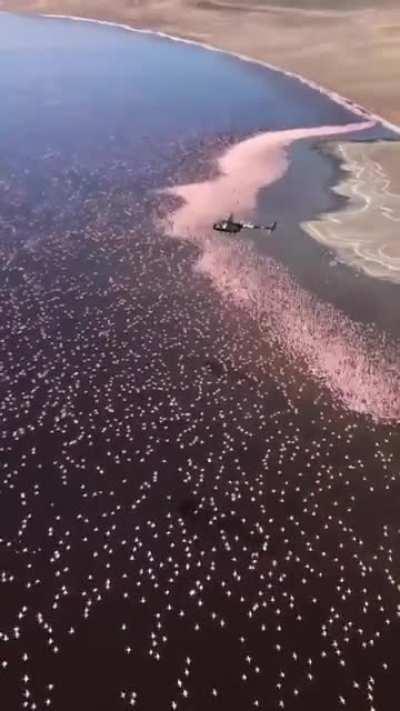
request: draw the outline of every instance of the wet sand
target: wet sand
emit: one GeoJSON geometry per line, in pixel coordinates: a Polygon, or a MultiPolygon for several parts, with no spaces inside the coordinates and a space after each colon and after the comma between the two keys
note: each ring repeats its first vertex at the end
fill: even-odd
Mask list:
{"type": "Polygon", "coordinates": [[[389,144],[380,142],[363,144],[357,143],[344,143],[334,147],[331,151],[340,158],[342,167],[347,174],[333,190],[348,199],[347,204],[339,211],[325,214],[318,219],[304,224],[304,228],[311,236],[330,248],[339,259],[371,276],[400,284],[400,204],[399,143],[389,144]]]}
{"type": "Polygon", "coordinates": [[[308,3],[300,1],[284,8],[251,2],[234,3],[198,2],[183,0],[148,1],[136,5],[124,3],[120,0],[111,4],[99,0],[0,0],[0,8],[15,11],[67,14],[106,19],[157,30],[211,44],[227,50],[248,55],[298,73],[346,96],[395,123],[400,123],[400,110],[398,105],[396,88],[399,80],[400,52],[400,11],[396,3],[388,0],[373,7],[367,2],[348,2],[343,9],[337,10],[323,2],[308,3]]]}
{"type": "Polygon", "coordinates": [[[223,214],[228,214],[232,208],[232,195],[240,181],[241,188],[236,199],[235,209],[241,216],[253,214],[256,203],[257,193],[261,188],[277,181],[284,176],[289,164],[288,149],[293,143],[300,140],[337,135],[365,130],[374,127],[374,120],[337,126],[325,126],[310,128],[300,128],[284,131],[267,132],[243,141],[235,146],[219,160],[220,177],[212,181],[173,188],[173,193],[182,198],[186,203],[173,217],[173,231],[176,236],[199,236],[223,214]],[[247,168],[251,164],[251,171],[247,168]]]}

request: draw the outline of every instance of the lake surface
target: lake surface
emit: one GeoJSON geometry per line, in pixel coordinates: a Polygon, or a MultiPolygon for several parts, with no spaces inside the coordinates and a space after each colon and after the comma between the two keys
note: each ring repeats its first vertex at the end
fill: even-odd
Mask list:
{"type": "MultiPolygon", "coordinates": [[[[162,229],[177,201],[157,189],[207,178],[216,171],[213,160],[232,144],[254,132],[346,124],[359,120],[345,108],[292,79],[225,55],[155,37],[87,23],[0,15],[0,688],[6,709],[191,709],[299,709],[336,711],[339,706],[365,710],[368,692],[376,709],[395,710],[398,673],[398,524],[400,431],[395,417],[398,353],[376,311],[368,326],[350,319],[362,311],[362,284],[358,305],[338,301],[345,278],[329,270],[320,249],[298,231],[298,223],[338,203],[329,191],[337,177],[338,163],[309,141],[294,145],[288,173],[260,197],[255,213],[280,217],[282,238],[268,246],[242,241],[199,245],[169,238],[162,229]],[[250,305],[231,295],[254,286],[250,305]]],[[[381,127],[362,133],[365,138],[389,136],[381,127]]]]}
{"type": "Polygon", "coordinates": [[[283,82],[280,76],[270,72],[267,79],[263,69],[238,63],[230,57],[162,39],[97,25],[64,21],[18,18],[3,14],[1,23],[2,43],[1,85],[3,113],[2,120],[2,141],[14,147],[24,141],[23,151],[35,154],[44,148],[76,150],[89,149],[97,155],[105,148],[112,154],[112,140],[123,143],[124,148],[138,146],[146,138],[159,141],[194,134],[213,135],[217,132],[249,133],[258,130],[348,121],[350,114],[324,97],[290,80],[283,82]]]}

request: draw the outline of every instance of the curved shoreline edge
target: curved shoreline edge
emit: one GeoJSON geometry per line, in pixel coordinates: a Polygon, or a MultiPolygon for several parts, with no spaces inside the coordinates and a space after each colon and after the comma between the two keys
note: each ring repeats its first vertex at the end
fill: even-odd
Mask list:
{"type": "Polygon", "coordinates": [[[185,43],[230,56],[245,62],[260,66],[298,81],[303,84],[328,97],[336,103],[347,109],[355,115],[367,120],[372,120],[399,135],[400,141],[400,126],[393,123],[378,114],[370,111],[364,107],[334,91],[324,87],[316,82],[303,76],[262,60],[256,59],[244,54],[231,51],[206,43],[191,39],[169,34],[160,30],[156,30],[145,28],[138,28],[128,24],[114,21],[71,15],[52,13],[38,13],[33,16],[51,19],[60,19],[81,22],[85,22],[118,28],[126,31],[152,35],[173,41],[185,43]]]}

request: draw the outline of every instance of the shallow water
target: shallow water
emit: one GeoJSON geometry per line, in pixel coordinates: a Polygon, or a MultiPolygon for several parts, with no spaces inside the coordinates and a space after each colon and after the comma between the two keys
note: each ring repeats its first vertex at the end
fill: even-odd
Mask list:
{"type": "Polygon", "coordinates": [[[305,229],[316,239],[333,250],[343,262],[363,271],[372,277],[381,279],[400,285],[400,241],[398,228],[400,221],[400,191],[396,165],[399,153],[400,143],[389,143],[375,142],[370,144],[341,144],[333,149],[342,162],[345,173],[343,180],[335,188],[336,193],[347,198],[345,209],[325,215],[320,220],[305,223],[305,229]],[[390,170],[391,166],[393,175],[391,180],[390,170]]]}
{"type": "MultiPolygon", "coordinates": [[[[0,16],[3,60],[0,64],[0,472],[0,681],[2,701],[7,709],[164,709],[305,708],[337,711],[338,704],[365,711],[368,692],[378,710],[395,711],[398,673],[398,517],[400,436],[397,425],[381,421],[382,405],[394,405],[380,377],[397,360],[368,360],[368,332],[358,332],[352,342],[337,338],[344,321],[326,304],[319,305],[267,251],[265,262],[250,244],[219,242],[220,250],[208,251],[200,233],[195,244],[169,238],[155,226],[172,215],[176,200],[153,189],[208,179],[211,159],[252,131],[349,123],[358,119],[325,97],[278,75],[203,50],[103,27],[0,16]],[[348,372],[368,383],[366,404],[329,389],[317,367],[307,369],[310,351],[322,336],[340,358],[345,343],[348,372]],[[228,289],[250,286],[255,299],[237,303],[228,289]],[[270,299],[271,312],[258,310],[260,293],[270,299]],[[226,276],[227,299],[212,275],[226,276]]],[[[333,182],[335,164],[303,143],[293,149],[308,171],[333,182]]],[[[285,191],[282,179],[272,205],[284,212],[285,191]]],[[[304,205],[299,195],[290,219],[304,219],[304,205]]],[[[330,200],[321,192],[312,207],[317,211],[330,200]]],[[[336,377],[335,363],[325,361],[316,359],[336,377]]]]}

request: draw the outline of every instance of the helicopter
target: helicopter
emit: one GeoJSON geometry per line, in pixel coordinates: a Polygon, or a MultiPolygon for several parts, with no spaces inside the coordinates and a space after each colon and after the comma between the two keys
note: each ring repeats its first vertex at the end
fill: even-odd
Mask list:
{"type": "Polygon", "coordinates": [[[227,219],[217,222],[213,224],[213,229],[217,231],[233,234],[239,233],[244,228],[248,229],[268,231],[270,234],[274,231],[277,225],[276,221],[269,225],[258,225],[250,223],[235,221],[233,213],[231,213],[227,219]]]}

